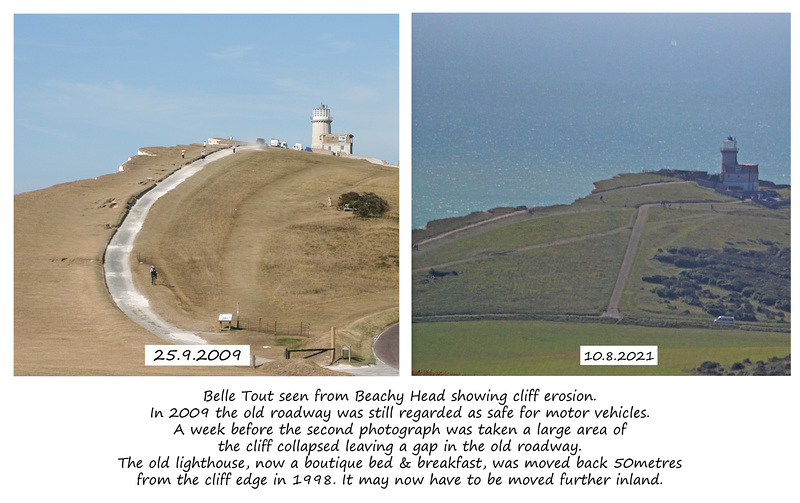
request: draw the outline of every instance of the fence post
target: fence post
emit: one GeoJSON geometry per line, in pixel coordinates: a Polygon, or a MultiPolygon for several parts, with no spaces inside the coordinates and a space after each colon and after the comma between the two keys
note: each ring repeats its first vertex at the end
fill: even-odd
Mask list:
{"type": "Polygon", "coordinates": [[[335,360],[335,328],[331,326],[331,358],[330,365],[333,365],[335,360]]]}

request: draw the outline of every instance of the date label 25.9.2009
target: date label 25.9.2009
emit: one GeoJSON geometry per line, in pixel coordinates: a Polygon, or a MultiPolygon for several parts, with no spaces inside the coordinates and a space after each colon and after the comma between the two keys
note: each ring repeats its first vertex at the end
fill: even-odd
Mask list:
{"type": "Polygon", "coordinates": [[[658,365],[658,346],[580,346],[580,365],[658,365]]]}
{"type": "Polygon", "coordinates": [[[243,366],[250,365],[250,345],[145,345],[145,366],[243,366]]]}

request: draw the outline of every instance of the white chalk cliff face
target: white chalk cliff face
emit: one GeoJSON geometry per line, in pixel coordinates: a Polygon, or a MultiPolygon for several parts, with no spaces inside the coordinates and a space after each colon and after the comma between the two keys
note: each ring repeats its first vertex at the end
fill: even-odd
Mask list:
{"type": "MultiPolygon", "coordinates": [[[[137,152],[136,156],[155,156],[158,154],[156,154],[139,149],[137,152]]],[[[133,157],[128,157],[128,158],[125,163],[119,166],[118,170],[119,172],[123,172],[124,171],[124,167],[126,163],[131,161],[133,157]]]]}

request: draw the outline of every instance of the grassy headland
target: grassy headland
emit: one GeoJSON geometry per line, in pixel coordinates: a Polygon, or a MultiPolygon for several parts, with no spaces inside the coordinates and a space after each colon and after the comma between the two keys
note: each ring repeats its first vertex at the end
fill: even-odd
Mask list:
{"type": "Polygon", "coordinates": [[[366,162],[282,149],[269,148],[257,151],[240,151],[216,162],[155,203],[135,245],[134,253],[144,260],[132,264],[136,278],[149,293],[147,270],[153,262],[162,271],[155,295],[157,309],[165,319],[200,330],[217,331],[217,313],[234,313],[238,303],[241,328],[224,337],[250,341],[253,353],[275,358],[281,350],[275,339],[255,330],[258,325],[297,326],[301,323],[310,327],[307,333],[281,341],[297,347],[329,347],[330,327],[337,327],[337,345],[351,345],[361,361],[371,361],[370,337],[398,320],[398,218],[399,214],[398,169],[366,162]],[[390,211],[379,218],[360,218],[336,208],[337,199],[342,192],[374,192],[390,202],[390,211]],[[326,203],[330,194],[333,206],[326,203]]]}
{"type": "MultiPolygon", "coordinates": [[[[105,288],[102,263],[105,246],[137,196],[176,170],[201,157],[202,144],[142,148],[151,155],[133,157],[121,172],[14,195],[14,363],[16,375],[302,375],[324,371],[300,361],[278,361],[255,369],[231,367],[144,367],[144,345],[164,343],[119,311],[105,288]]],[[[188,216],[179,209],[159,223],[151,220],[162,211],[157,203],[135,247],[146,250],[140,257],[156,257],[163,274],[158,287],[146,290],[150,300],[174,321],[187,322],[187,327],[217,331],[216,314],[234,310],[237,301],[249,312],[250,288],[256,288],[256,280],[239,279],[260,269],[273,252],[288,258],[310,250],[276,238],[271,227],[262,227],[259,215],[286,215],[283,225],[299,229],[284,236],[307,232],[314,219],[301,217],[307,209],[326,211],[326,199],[317,199],[314,191],[313,209],[308,198],[299,197],[304,187],[317,187],[329,167],[341,177],[328,183],[324,190],[367,185],[390,201],[396,213],[383,219],[357,222],[349,215],[332,215],[342,220],[333,227],[357,226],[362,223],[397,252],[397,171],[364,162],[274,149],[278,155],[272,158],[285,175],[276,177],[271,166],[249,167],[264,177],[274,176],[275,186],[246,176],[244,168],[232,176],[224,173],[248,158],[238,150],[225,165],[213,163],[197,176],[217,185],[204,193],[202,179],[188,181],[170,194],[196,213],[188,216]],[[226,260],[239,260],[243,256],[233,253],[240,243],[243,253],[260,245],[259,252],[248,255],[257,262],[228,264],[226,260]],[[214,291],[220,280],[237,289],[229,301],[214,291]],[[184,244],[169,245],[172,233],[184,244]],[[184,190],[192,190],[195,198],[183,196],[184,190]],[[190,229],[201,234],[192,241],[190,229]],[[292,183],[280,185],[281,178],[292,183]]],[[[324,318],[336,327],[357,327],[341,336],[357,339],[365,332],[378,329],[396,320],[397,302],[391,307],[390,293],[381,293],[376,304],[361,301],[350,313],[341,302],[339,317],[324,318]]],[[[251,343],[261,349],[275,342],[267,336],[234,331],[234,335],[218,335],[216,343],[251,343]]],[[[385,266],[368,262],[367,270],[380,269],[375,288],[386,291],[393,275],[396,300],[396,266],[386,252],[385,266]]],[[[284,267],[284,283],[290,286],[304,283],[293,278],[309,266],[303,263],[295,268],[284,267]]],[[[311,297],[282,290],[282,299],[288,304],[300,305],[311,297]]],[[[343,239],[358,251],[365,247],[348,241],[365,237],[361,229],[352,235],[342,232],[343,239]]],[[[146,275],[145,266],[135,263],[134,272],[146,275]]],[[[313,329],[331,329],[307,319],[313,329]]],[[[266,306],[256,312],[268,314],[275,312],[266,306]]],[[[208,145],[206,153],[226,146],[208,145]]],[[[271,291],[278,287],[273,282],[263,289],[271,291]]]]}
{"type": "Polygon", "coordinates": [[[741,351],[718,355],[729,359],[761,359],[765,337],[774,337],[768,357],[789,354],[788,259],[790,242],[789,206],[773,210],[751,202],[743,202],[690,182],[650,173],[617,176],[597,183],[594,193],[571,204],[542,208],[505,208],[430,224],[414,232],[413,240],[420,245],[413,253],[414,370],[458,373],[543,373],[540,365],[511,363],[522,354],[535,354],[551,362],[544,373],[565,374],[628,372],[630,368],[576,367],[580,344],[630,344],[627,334],[642,334],[639,344],[649,344],[644,335],[659,327],[668,331],[660,335],[667,360],[680,359],[658,369],[638,368],[637,373],[681,373],[711,359],[712,348],[723,347],[713,341],[721,333],[712,321],[719,314],[735,314],[739,322],[725,331],[742,337],[729,337],[741,351]],[[604,317],[637,216],[643,205],[647,205],[644,228],[619,305],[620,319],[604,317]],[[778,271],[756,270],[752,267],[734,267],[730,264],[766,256],[774,258],[778,271]],[[520,344],[514,333],[555,333],[550,323],[557,320],[558,337],[520,344]],[[692,345],[681,342],[689,329],[708,344],[692,345]],[[521,319],[526,328],[515,327],[508,335],[501,319],[521,319]],[[505,356],[487,359],[483,338],[505,356]],[[458,363],[452,360],[450,345],[458,345],[458,363]],[[459,331],[471,334],[469,340],[451,335],[459,331]],[[683,253],[695,256],[693,261],[679,259],[683,253]],[[763,291],[766,284],[774,285],[768,294],[763,291]],[[600,329],[602,336],[591,335],[600,329]]]}

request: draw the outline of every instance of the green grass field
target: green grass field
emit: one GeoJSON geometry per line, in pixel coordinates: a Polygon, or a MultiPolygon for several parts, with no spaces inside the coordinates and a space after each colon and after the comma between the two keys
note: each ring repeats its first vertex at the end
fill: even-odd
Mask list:
{"type": "Polygon", "coordinates": [[[432,279],[416,274],[412,287],[415,315],[502,313],[537,313],[600,314],[605,307],[612,292],[629,234],[624,232],[579,242],[536,249],[459,264],[448,268],[457,271],[458,275],[432,279]]]}
{"type": "Polygon", "coordinates": [[[690,182],[679,182],[677,183],[651,184],[629,187],[624,190],[619,190],[603,193],[595,193],[575,201],[571,206],[577,210],[596,209],[600,207],[636,207],[642,204],[668,201],[673,204],[699,202],[721,203],[733,201],[734,199],[690,182]]]}
{"type": "Polygon", "coordinates": [[[414,260],[415,268],[426,268],[451,261],[482,256],[488,254],[499,254],[530,246],[592,234],[605,233],[631,225],[636,211],[631,208],[614,208],[610,210],[559,214],[548,217],[538,217],[480,232],[469,232],[453,240],[434,243],[415,253],[414,260]]]}
{"type": "MultiPolygon", "coordinates": [[[[580,199],[571,205],[546,208],[472,227],[426,243],[413,253],[413,315],[418,316],[468,314],[526,313],[531,314],[601,314],[613,289],[638,205],[657,204],[648,211],[647,223],[620,306],[629,315],[709,322],[709,315],[692,306],[661,302],[641,276],[660,274],[675,275],[677,270],[652,260],[658,250],[674,247],[721,248],[728,246],[750,249],[766,249],[765,241],[781,247],[789,247],[789,207],[773,211],[749,202],[744,203],[689,182],[657,183],[666,177],[647,173],[622,175],[607,182],[616,190],[605,193],[603,199],[597,194],[580,199]],[[428,277],[430,268],[457,273],[435,279],[428,277]],[[671,201],[670,208],[660,208],[659,201],[671,201]]],[[[460,223],[465,227],[477,221],[473,213],[460,223]]],[[[458,228],[458,219],[447,219],[447,230],[458,228]]]]}
{"type": "MultiPolygon", "coordinates": [[[[433,221],[426,232],[426,239],[412,255],[413,370],[459,374],[552,375],[614,374],[629,375],[680,375],[708,360],[728,364],[748,358],[753,361],[790,354],[790,313],[747,297],[757,318],[722,330],[712,324],[714,316],[689,296],[667,299],[658,296],[654,284],[643,281],[644,276],[678,277],[683,269],[653,258],[676,248],[714,249],[733,248],[761,253],[790,247],[790,208],[768,209],[752,202],[743,202],[689,182],[652,174],[622,175],[596,185],[603,189],[568,205],[541,208],[500,219],[481,221],[480,214],[447,221],[445,226],[433,221]],[[659,367],[603,366],[580,367],[577,357],[579,345],[658,345],[661,350],[659,367]],[[618,325],[600,317],[609,304],[640,205],[649,205],[645,225],[619,305],[622,321],[618,325]],[[510,316],[538,321],[496,321],[510,316]],[[586,323],[575,322],[575,316],[585,317],[586,323]],[[544,321],[561,317],[568,321],[544,321]],[[444,322],[440,319],[474,321],[444,322]]],[[[711,283],[703,285],[710,299],[727,297],[731,292],[711,283]]],[[[724,278],[724,271],[710,273],[716,283],[724,278]]]]}
{"type": "Polygon", "coordinates": [[[623,187],[630,187],[662,182],[667,182],[674,181],[674,179],[657,173],[628,173],[616,176],[606,180],[602,180],[595,183],[595,190],[592,192],[599,192],[611,190],[623,187]]]}
{"type": "Polygon", "coordinates": [[[753,361],[785,356],[790,353],[790,333],[759,332],[730,329],[675,329],[606,324],[539,321],[469,321],[460,322],[416,323],[413,327],[412,370],[474,375],[688,375],[687,370],[697,367],[707,360],[728,364],[748,358],[753,361]],[[581,366],[579,362],[580,346],[588,345],[658,345],[658,366],[581,366]]]}

